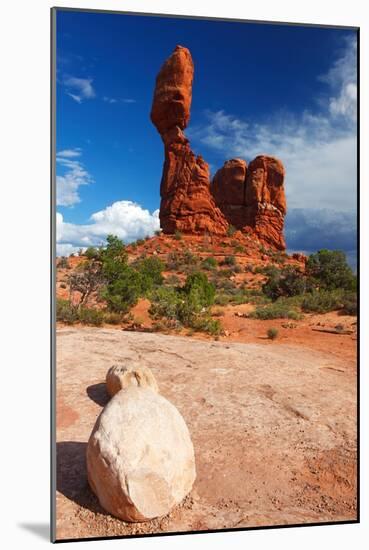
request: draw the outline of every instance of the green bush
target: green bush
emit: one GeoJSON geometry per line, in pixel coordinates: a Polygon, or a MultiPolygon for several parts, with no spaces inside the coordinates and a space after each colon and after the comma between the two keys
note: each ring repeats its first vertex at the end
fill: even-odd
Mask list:
{"type": "Polygon", "coordinates": [[[288,266],[280,270],[274,266],[270,266],[263,271],[268,277],[267,281],[262,285],[263,292],[272,299],[275,300],[282,296],[288,297],[303,294],[307,289],[307,282],[306,277],[302,273],[292,266],[288,266]]]}
{"type": "Polygon", "coordinates": [[[287,304],[282,302],[276,301],[276,302],[263,306],[257,306],[255,310],[248,315],[252,318],[256,318],[261,320],[276,319],[291,319],[296,320],[301,319],[302,315],[298,311],[287,304]]]}
{"type": "Polygon", "coordinates": [[[185,284],[183,288],[184,293],[188,296],[194,293],[198,294],[198,299],[201,305],[205,307],[212,305],[214,303],[215,293],[215,288],[213,284],[209,282],[207,277],[204,273],[200,272],[195,272],[187,277],[185,284]]]}
{"type": "Polygon", "coordinates": [[[190,327],[195,330],[202,331],[207,333],[213,336],[218,336],[222,333],[223,329],[221,323],[218,319],[213,319],[209,316],[198,316],[193,322],[190,327]]]}
{"type": "Polygon", "coordinates": [[[277,328],[272,327],[267,330],[267,335],[268,339],[274,340],[275,339],[278,337],[279,332],[277,328]]]}
{"type": "Polygon", "coordinates": [[[181,240],[182,238],[182,233],[178,230],[177,229],[174,233],[174,238],[177,240],[181,240]]]}
{"type": "Polygon", "coordinates": [[[115,312],[104,311],[104,322],[109,323],[107,324],[117,325],[123,322],[123,316],[121,313],[115,312]]]}
{"type": "Polygon", "coordinates": [[[231,255],[230,256],[226,256],[223,261],[223,265],[232,266],[233,266],[237,263],[236,262],[235,256],[231,255]]]}
{"type": "Polygon", "coordinates": [[[142,274],[143,280],[144,290],[146,291],[151,290],[155,286],[161,285],[164,279],[162,273],[164,266],[163,262],[158,258],[153,256],[140,260],[135,264],[135,268],[142,274]]]}
{"type": "Polygon", "coordinates": [[[173,288],[164,287],[160,287],[151,294],[150,300],[151,302],[149,313],[154,319],[166,318],[169,319],[178,319],[178,310],[180,302],[180,297],[179,293],[173,288]]]}
{"type": "Polygon", "coordinates": [[[329,290],[342,289],[352,291],[356,290],[356,286],[357,282],[356,277],[347,263],[345,254],[341,251],[333,251],[324,249],[310,255],[306,264],[306,275],[316,281],[319,287],[329,290]]]}
{"type": "Polygon", "coordinates": [[[64,322],[68,324],[73,324],[79,320],[78,312],[78,308],[70,303],[69,300],[57,299],[56,306],[56,320],[64,322]]]}
{"type": "Polygon", "coordinates": [[[85,324],[97,326],[101,326],[104,321],[104,312],[100,310],[85,307],[81,307],[78,312],[78,316],[80,321],[85,324]]]}
{"type": "Polygon", "coordinates": [[[338,310],[342,308],[344,304],[344,291],[340,289],[334,290],[324,290],[316,291],[309,293],[305,295],[301,305],[303,311],[308,312],[325,313],[331,311],[338,310]]]}
{"type": "Polygon", "coordinates": [[[218,265],[217,261],[214,257],[210,257],[210,256],[203,260],[202,264],[202,268],[209,271],[212,271],[216,269],[218,265]]]}
{"type": "Polygon", "coordinates": [[[118,276],[108,282],[100,295],[106,300],[109,309],[116,312],[127,312],[131,307],[135,305],[140,297],[144,295],[147,289],[147,279],[139,272],[129,266],[125,265],[123,270],[121,269],[118,276]]]}
{"type": "Polygon", "coordinates": [[[84,255],[90,260],[94,259],[98,260],[100,257],[100,251],[98,248],[94,247],[88,247],[85,252],[84,255]]]}
{"type": "Polygon", "coordinates": [[[357,315],[357,294],[354,292],[350,293],[346,293],[344,296],[343,301],[343,308],[342,312],[348,315],[357,315]]]}
{"type": "Polygon", "coordinates": [[[165,280],[166,285],[176,287],[180,285],[180,280],[178,276],[173,274],[170,274],[165,280]]]}

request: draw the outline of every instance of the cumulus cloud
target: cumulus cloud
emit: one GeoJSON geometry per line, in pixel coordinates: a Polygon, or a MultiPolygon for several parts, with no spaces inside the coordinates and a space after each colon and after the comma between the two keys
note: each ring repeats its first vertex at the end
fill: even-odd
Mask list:
{"type": "Polygon", "coordinates": [[[80,78],[72,76],[66,76],[64,79],[64,84],[67,90],[67,94],[78,103],[82,103],[82,101],[86,99],[90,99],[95,98],[96,94],[92,84],[93,80],[92,78],[80,78]]]}
{"type": "Polygon", "coordinates": [[[82,154],[81,149],[77,148],[75,149],[69,149],[58,152],[56,156],[57,167],[65,172],[63,175],[58,174],[56,177],[56,204],[59,206],[72,206],[80,202],[79,187],[83,185],[87,185],[93,181],[91,176],[78,158],[82,154]]]}
{"type": "Polygon", "coordinates": [[[236,156],[250,160],[259,154],[270,154],[282,159],[286,168],[286,191],[289,208],[313,208],[317,205],[338,210],[353,210],[356,206],[356,159],[357,143],[355,123],[357,94],[356,89],[356,40],[346,41],[344,51],[326,75],[319,76],[319,80],[326,82],[332,95],[319,112],[304,111],[298,114],[286,112],[275,114],[263,123],[242,119],[222,110],[216,112],[204,111],[208,123],[193,127],[189,133],[191,138],[217,154],[217,158],[225,159],[236,156]]]}
{"type": "Polygon", "coordinates": [[[71,253],[76,251],[80,248],[91,246],[98,246],[104,244],[107,234],[115,234],[125,242],[130,242],[147,235],[151,235],[160,228],[159,217],[159,209],[151,213],[146,209],[142,208],[139,204],[131,201],[122,200],[116,202],[102,210],[91,215],[90,219],[90,223],[81,225],[65,222],[61,213],[57,213],[56,218],[57,248],[57,255],[66,255],[65,252],[71,253]]]}

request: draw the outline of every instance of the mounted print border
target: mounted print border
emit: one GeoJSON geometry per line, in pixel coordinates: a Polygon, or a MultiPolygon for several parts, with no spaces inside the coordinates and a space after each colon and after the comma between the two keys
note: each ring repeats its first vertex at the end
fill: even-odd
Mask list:
{"type": "Polygon", "coordinates": [[[356,523],[360,520],[359,469],[359,291],[359,28],[81,9],[61,7],[51,9],[51,346],[51,539],[55,542],[356,523]]]}

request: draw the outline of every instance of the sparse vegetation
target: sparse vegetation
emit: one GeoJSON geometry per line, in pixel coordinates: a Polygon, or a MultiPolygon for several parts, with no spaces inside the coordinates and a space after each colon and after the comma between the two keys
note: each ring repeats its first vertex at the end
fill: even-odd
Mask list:
{"type": "Polygon", "coordinates": [[[211,257],[209,256],[202,261],[202,268],[208,271],[212,271],[216,269],[218,265],[217,260],[213,257],[211,257]]]}
{"type": "Polygon", "coordinates": [[[278,336],[279,332],[277,328],[273,327],[267,330],[267,335],[268,339],[275,340],[278,336]]]}
{"type": "Polygon", "coordinates": [[[63,256],[62,257],[61,256],[57,262],[57,263],[56,267],[59,268],[69,269],[70,267],[67,257],[63,256]]]}
{"type": "Polygon", "coordinates": [[[174,234],[174,238],[177,240],[182,240],[182,233],[178,230],[176,230],[174,234]]]}
{"type": "Polygon", "coordinates": [[[237,231],[235,227],[233,225],[229,225],[227,229],[227,236],[229,237],[233,236],[236,231],[237,231]]]}

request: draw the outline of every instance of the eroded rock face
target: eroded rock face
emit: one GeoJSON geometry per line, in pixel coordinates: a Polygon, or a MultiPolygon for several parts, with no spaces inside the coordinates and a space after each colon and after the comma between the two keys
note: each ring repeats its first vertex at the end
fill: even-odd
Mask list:
{"type": "Polygon", "coordinates": [[[278,249],[283,250],[286,248],[283,232],[284,226],[284,219],[286,212],[286,201],[284,187],[284,183],[285,171],[282,162],[275,158],[270,156],[261,155],[256,157],[249,165],[246,183],[245,204],[249,211],[249,223],[259,238],[278,249]]]}
{"type": "Polygon", "coordinates": [[[90,487],[97,496],[102,507],[111,514],[125,521],[145,521],[167,514],[173,506],[181,502],[191,489],[196,476],[193,445],[185,421],[175,406],[150,388],[130,386],[117,393],[103,410],[97,420],[87,445],[87,471],[90,487]]]}
{"type": "Polygon", "coordinates": [[[247,164],[245,160],[236,158],[226,161],[222,168],[217,171],[213,179],[211,188],[216,204],[221,210],[229,223],[238,229],[242,229],[246,224],[245,194],[247,170],[247,164]]]}
{"type": "Polygon", "coordinates": [[[192,95],[192,85],[194,68],[191,54],[187,48],[177,46],[172,54],[163,65],[157,77],[151,113],[151,119],[161,136],[165,146],[165,159],[161,184],[160,224],[164,233],[173,233],[177,230],[185,233],[200,234],[207,232],[214,234],[225,234],[228,224],[222,212],[216,207],[214,199],[210,191],[210,176],[208,164],[200,156],[196,156],[191,149],[189,142],[183,132],[189,121],[192,95]]]}
{"type": "Polygon", "coordinates": [[[120,364],[112,366],[108,371],[106,377],[106,386],[107,392],[111,398],[119,391],[122,389],[126,389],[130,386],[141,387],[150,387],[153,391],[158,392],[158,386],[154,376],[149,368],[131,363],[129,364],[120,364]]]}
{"type": "Polygon", "coordinates": [[[224,214],[228,222],[238,229],[245,231],[253,231],[261,240],[278,249],[286,249],[283,235],[284,219],[286,212],[286,202],[284,188],[284,182],[285,172],[282,163],[276,158],[263,155],[255,158],[248,166],[243,159],[232,159],[226,162],[222,168],[215,174],[212,184],[212,190],[216,203],[224,214]]]}

